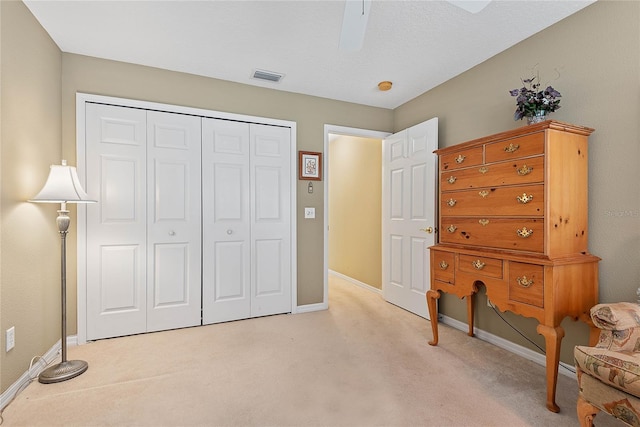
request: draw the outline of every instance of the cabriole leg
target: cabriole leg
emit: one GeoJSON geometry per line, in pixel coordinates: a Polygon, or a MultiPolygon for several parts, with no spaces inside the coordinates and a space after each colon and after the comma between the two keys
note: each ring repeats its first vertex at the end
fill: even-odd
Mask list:
{"type": "Polygon", "coordinates": [[[440,298],[440,292],[436,290],[429,290],[426,294],[427,303],[433,335],[433,340],[428,342],[429,344],[434,346],[438,344],[438,315],[436,307],[436,300],[440,298]]]}
{"type": "Polygon", "coordinates": [[[537,332],[545,337],[546,351],[546,372],[547,394],[547,401],[546,405],[549,410],[556,413],[560,411],[559,407],[555,402],[555,397],[561,341],[564,336],[564,330],[561,326],[556,327],[552,327],[540,324],[537,328],[537,332]]]}
{"type": "Polygon", "coordinates": [[[600,409],[589,403],[580,396],[579,395],[577,402],[577,413],[579,422],[581,427],[592,427],[594,418],[600,411],[600,409]]]}
{"type": "Polygon", "coordinates": [[[474,335],[474,297],[474,293],[471,294],[467,296],[466,295],[467,303],[467,307],[468,327],[468,336],[473,337],[474,335]]]}

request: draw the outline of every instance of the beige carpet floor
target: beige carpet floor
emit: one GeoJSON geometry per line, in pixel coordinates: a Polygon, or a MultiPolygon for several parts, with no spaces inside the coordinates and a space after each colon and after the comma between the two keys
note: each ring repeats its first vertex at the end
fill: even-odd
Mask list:
{"type": "MultiPolygon", "coordinates": [[[[431,330],[427,321],[383,301],[379,295],[332,277],[330,287],[330,310],[294,315],[283,315],[99,341],[69,348],[69,358],[89,361],[89,370],[79,377],[63,383],[44,385],[34,381],[5,409],[3,426],[525,426],[576,426],[575,403],[577,395],[577,381],[564,375],[559,376],[557,402],[562,410],[558,415],[545,409],[545,368],[445,325],[440,326],[440,344],[436,347],[428,346],[431,330]]],[[[616,425],[608,415],[598,415],[599,425],[616,425]]]]}

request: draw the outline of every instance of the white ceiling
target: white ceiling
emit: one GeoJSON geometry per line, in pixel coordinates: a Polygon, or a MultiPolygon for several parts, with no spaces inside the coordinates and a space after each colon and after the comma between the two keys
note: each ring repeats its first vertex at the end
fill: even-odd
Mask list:
{"type": "Polygon", "coordinates": [[[339,45],[345,1],[271,1],[226,1],[148,0],[144,1],[52,0],[24,0],[27,6],[61,49],[66,52],[133,63],[292,92],[386,108],[394,108],[467,70],[539,31],[591,4],[595,0],[513,1],[495,0],[479,13],[472,14],[446,1],[373,0],[362,49],[355,52],[341,51],[339,45]],[[255,69],[277,72],[286,75],[279,83],[264,82],[251,78],[255,69]],[[393,89],[387,92],[378,91],[377,83],[384,80],[393,81],[393,89]]]}

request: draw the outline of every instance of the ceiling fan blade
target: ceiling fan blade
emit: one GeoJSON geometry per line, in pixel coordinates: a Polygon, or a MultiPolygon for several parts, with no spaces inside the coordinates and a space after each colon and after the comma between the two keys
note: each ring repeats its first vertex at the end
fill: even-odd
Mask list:
{"type": "Polygon", "coordinates": [[[371,0],[346,0],[339,46],[340,50],[351,51],[356,51],[362,48],[371,6],[371,0]]]}
{"type": "Polygon", "coordinates": [[[452,4],[466,11],[474,14],[478,13],[486,7],[492,0],[447,0],[452,4]]]}

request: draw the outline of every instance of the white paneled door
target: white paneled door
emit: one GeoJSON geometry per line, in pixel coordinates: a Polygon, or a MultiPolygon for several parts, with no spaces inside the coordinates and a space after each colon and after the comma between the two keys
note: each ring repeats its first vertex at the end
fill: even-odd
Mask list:
{"type": "Polygon", "coordinates": [[[140,109],[87,103],[86,108],[86,147],[87,191],[98,196],[100,203],[87,207],[87,262],[86,302],[87,306],[87,339],[96,339],[200,324],[201,297],[200,154],[200,118],[184,115],[153,112],[140,109]]]}
{"type": "Polygon", "coordinates": [[[291,194],[290,128],[236,122],[206,118],[203,122],[202,176],[203,218],[203,323],[207,324],[291,311],[291,233],[290,228],[291,194]]]}
{"type": "Polygon", "coordinates": [[[162,112],[147,111],[147,265],[147,331],[156,331],[201,324],[201,121],[200,117],[162,112]]]}
{"type": "Polygon", "coordinates": [[[250,130],[251,230],[251,254],[252,258],[251,281],[251,317],[291,312],[292,267],[291,262],[291,182],[290,133],[289,128],[252,124],[250,130]]]}
{"type": "Polygon", "coordinates": [[[86,188],[88,193],[96,196],[100,202],[87,207],[87,289],[87,338],[92,339],[146,332],[146,200],[139,195],[146,193],[146,114],[144,110],[89,104],[86,108],[86,169],[93,172],[86,177],[86,188]]]}
{"type": "Polygon", "coordinates": [[[435,243],[435,219],[436,209],[435,186],[437,157],[432,152],[437,149],[437,117],[387,137],[383,142],[383,188],[382,199],[383,207],[382,220],[383,224],[382,251],[383,296],[388,301],[425,318],[429,318],[425,297],[430,284],[428,247],[435,243]]]}
{"type": "Polygon", "coordinates": [[[295,298],[295,220],[293,216],[295,205],[295,123],[256,118],[238,117],[210,118],[207,111],[125,100],[123,105],[115,105],[116,99],[100,97],[100,101],[83,101],[78,107],[78,161],[84,174],[86,190],[100,201],[79,212],[79,255],[78,259],[79,339],[83,341],[292,312],[295,298]]]}
{"type": "Polygon", "coordinates": [[[213,119],[203,119],[202,168],[203,238],[203,324],[247,318],[251,316],[250,277],[251,251],[250,246],[249,126],[245,123],[213,119]]]}

